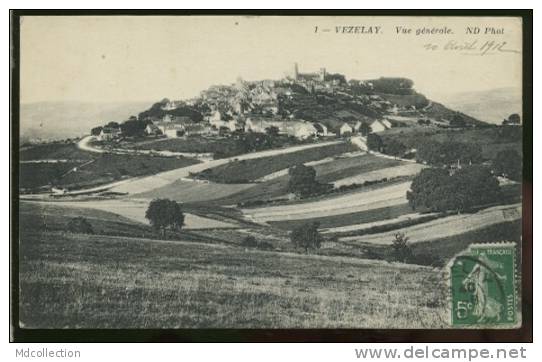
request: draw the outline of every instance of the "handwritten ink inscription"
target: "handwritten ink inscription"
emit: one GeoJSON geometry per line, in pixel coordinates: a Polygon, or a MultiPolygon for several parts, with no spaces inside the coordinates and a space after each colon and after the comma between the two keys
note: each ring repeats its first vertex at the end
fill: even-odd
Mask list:
{"type": "Polygon", "coordinates": [[[519,53],[519,51],[514,49],[509,48],[506,41],[496,41],[492,40],[486,41],[481,41],[477,40],[462,42],[450,40],[442,46],[432,43],[428,43],[424,45],[424,49],[431,51],[443,50],[446,51],[453,51],[468,55],[478,55],[482,56],[491,54],[502,53],[519,53]]]}

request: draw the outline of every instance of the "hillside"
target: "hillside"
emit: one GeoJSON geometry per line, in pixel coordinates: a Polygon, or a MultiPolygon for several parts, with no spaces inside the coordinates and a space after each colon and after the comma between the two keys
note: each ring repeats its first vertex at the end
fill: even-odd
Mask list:
{"type": "Polygon", "coordinates": [[[336,133],[345,122],[353,125],[360,121],[368,124],[386,117],[396,126],[408,126],[422,119],[428,119],[443,127],[450,126],[451,122],[460,121],[462,126],[480,126],[485,124],[474,117],[449,108],[443,104],[435,102],[415,90],[413,81],[405,78],[381,78],[363,81],[352,79],[347,81],[343,75],[334,74],[322,78],[306,77],[301,75],[297,78],[287,78],[279,80],[249,81],[238,80],[236,84],[214,86],[202,91],[199,97],[189,100],[163,100],[154,104],[149,108],[139,113],[139,119],[145,121],[161,121],[165,116],[172,117],[190,118],[194,122],[210,119],[226,121],[233,119],[241,123],[249,119],[275,121],[302,120],[324,124],[332,132],[336,133]]]}
{"type": "Polygon", "coordinates": [[[485,91],[469,92],[439,96],[438,99],[453,109],[460,111],[485,122],[496,124],[500,124],[503,119],[514,113],[522,114],[522,93],[520,88],[499,88],[485,91]]]}
{"type": "Polygon", "coordinates": [[[103,103],[81,102],[38,102],[36,103],[22,103],[20,109],[20,121],[21,137],[23,141],[30,139],[62,139],[81,136],[88,133],[89,129],[97,125],[111,121],[121,121],[149,106],[152,102],[129,102],[103,103]]]}
{"type": "Polygon", "coordinates": [[[21,240],[21,251],[25,256],[20,265],[20,321],[23,326],[33,328],[310,328],[385,328],[392,317],[396,328],[445,327],[444,284],[439,282],[430,268],[342,257],[331,257],[261,251],[246,251],[242,248],[178,241],[165,241],[137,238],[50,232],[24,231],[21,240]]]}

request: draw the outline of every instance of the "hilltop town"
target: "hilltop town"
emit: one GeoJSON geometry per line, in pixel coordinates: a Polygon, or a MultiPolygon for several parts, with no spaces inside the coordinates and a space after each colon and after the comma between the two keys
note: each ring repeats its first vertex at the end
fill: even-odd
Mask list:
{"type": "Polygon", "coordinates": [[[235,84],[211,86],[195,98],[186,100],[174,100],[164,99],[126,121],[124,127],[115,122],[94,128],[92,134],[105,141],[117,138],[124,132],[125,136],[142,135],[174,138],[191,135],[225,136],[238,132],[265,132],[270,129],[280,134],[288,135],[301,140],[316,137],[362,135],[381,132],[394,127],[403,127],[416,124],[433,125],[444,128],[483,125],[480,121],[461,113],[450,110],[440,104],[433,102],[415,90],[413,81],[405,78],[381,78],[369,80],[346,79],[345,75],[328,72],[324,67],[313,73],[300,72],[297,62],[289,75],[279,80],[245,81],[239,77],[235,84]]]}

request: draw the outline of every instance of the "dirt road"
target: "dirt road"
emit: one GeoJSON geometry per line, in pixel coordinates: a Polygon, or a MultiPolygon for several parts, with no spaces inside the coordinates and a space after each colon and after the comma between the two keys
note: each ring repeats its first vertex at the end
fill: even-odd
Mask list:
{"type": "Polygon", "coordinates": [[[206,169],[222,165],[235,160],[245,160],[285,154],[308,149],[321,147],[339,143],[342,141],[330,141],[320,143],[310,144],[280,149],[276,149],[250,153],[228,158],[213,160],[173,170],[160,173],[142,178],[131,180],[120,185],[116,185],[110,190],[116,192],[133,194],[147,192],[174,182],[177,180],[189,177],[191,173],[197,173],[206,169]]]}

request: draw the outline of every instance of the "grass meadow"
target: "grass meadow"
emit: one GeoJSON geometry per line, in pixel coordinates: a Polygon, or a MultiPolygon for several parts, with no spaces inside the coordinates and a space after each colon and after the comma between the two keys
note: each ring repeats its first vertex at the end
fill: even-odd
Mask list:
{"type": "Polygon", "coordinates": [[[446,315],[439,271],[424,267],[340,257],[331,257],[246,250],[242,248],[191,242],[167,241],[98,235],[84,235],[53,231],[22,231],[20,242],[20,324],[27,328],[378,328],[389,327],[391,319],[396,328],[446,327],[446,315]]]}

